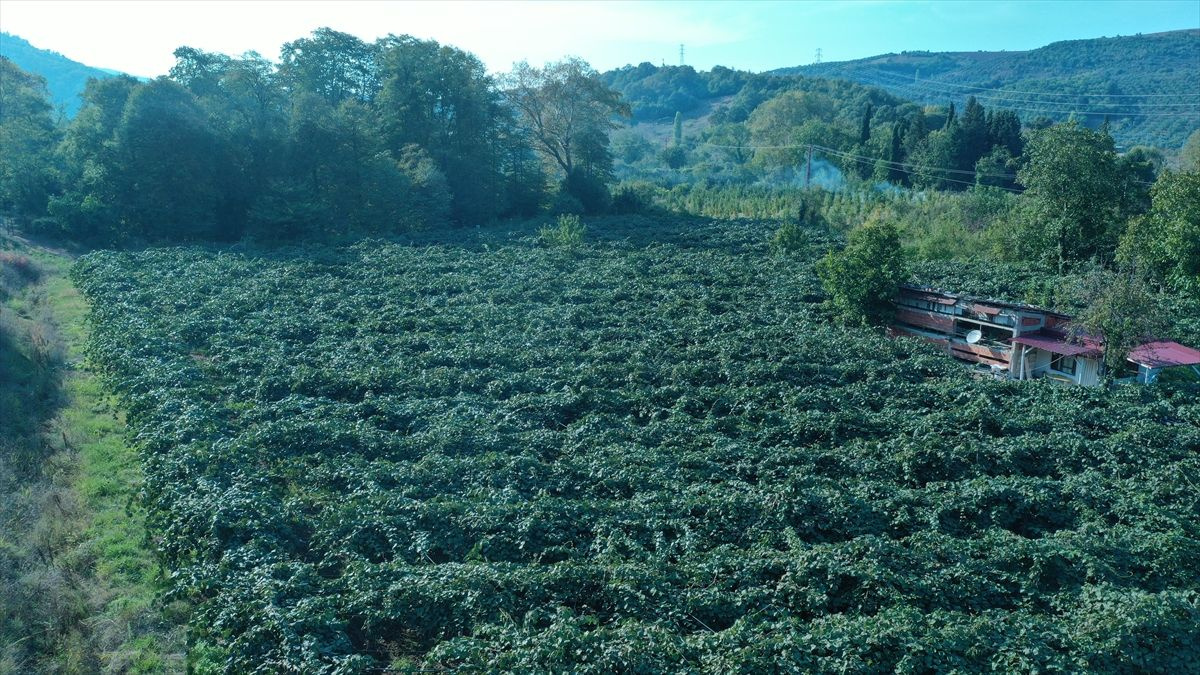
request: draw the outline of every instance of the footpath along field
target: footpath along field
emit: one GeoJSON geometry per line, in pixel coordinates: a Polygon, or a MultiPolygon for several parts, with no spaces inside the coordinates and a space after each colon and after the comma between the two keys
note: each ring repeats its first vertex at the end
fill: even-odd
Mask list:
{"type": "Polygon", "coordinates": [[[191,662],[197,672],[370,672],[417,667],[528,671],[892,672],[1061,670],[1196,672],[1200,649],[1200,391],[1192,384],[1090,390],[975,380],[929,346],[832,326],[821,312],[811,255],[771,257],[766,245],[771,223],[596,222],[579,248],[544,248],[527,232],[463,232],[415,242],[274,250],[184,248],[93,254],[78,262],[73,277],[92,304],[95,328],[89,351],[121,398],[144,468],[150,531],[174,574],[174,591],[193,604],[191,662]]]}

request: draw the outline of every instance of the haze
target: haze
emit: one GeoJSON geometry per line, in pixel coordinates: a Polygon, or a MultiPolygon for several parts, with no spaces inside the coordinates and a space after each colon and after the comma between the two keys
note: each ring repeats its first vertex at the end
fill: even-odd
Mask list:
{"type": "Polygon", "coordinates": [[[0,1],[0,28],[86,64],[146,76],[164,75],[173,63],[172,51],[182,45],[234,55],[253,50],[274,60],[281,44],[325,25],[370,40],[391,33],[430,38],[474,52],[494,71],[507,71],[515,61],[541,62],[579,55],[601,71],[643,61],[678,64],[680,43],[685,45],[684,62],[705,69],[720,65],[756,71],[814,62],[818,47],[824,61],[848,60],[891,51],[916,50],[1015,50],[1035,48],[1054,41],[1172,30],[1200,26],[1200,2],[1189,0],[1146,2],[1018,2],[998,3],[920,2],[375,2],[58,2],[0,1]]]}

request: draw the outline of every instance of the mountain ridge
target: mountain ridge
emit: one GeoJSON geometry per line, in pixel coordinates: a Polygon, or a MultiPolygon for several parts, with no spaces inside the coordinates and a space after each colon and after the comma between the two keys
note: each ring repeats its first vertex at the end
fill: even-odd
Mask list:
{"type": "Polygon", "coordinates": [[[888,53],[848,61],[814,64],[771,70],[768,74],[846,79],[885,90],[892,94],[923,104],[962,104],[972,94],[987,106],[1013,109],[1027,120],[1043,115],[1059,122],[1073,115],[1092,128],[1102,125],[1107,116],[1114,138],[1124,145],[1148,144],[1171,148],[1179,147],[1191,131],[1200,126],[1200,27],[1157,33],[1061,41],[1030,50],[1014,51],[936,52],[920,50],[888,53]]]}
{"type": "Polygon", "coordinates": [[[6,32],[0,32],[0,56],[6,57],[23,70],[45,78],[52,105],[67,118],[73,117],[83,103],[79,97],[89,79],[111,77],[123,74],[119,71],[91,66],[73,60],[55,51],[39,48],[20,36],[6,32]]]}

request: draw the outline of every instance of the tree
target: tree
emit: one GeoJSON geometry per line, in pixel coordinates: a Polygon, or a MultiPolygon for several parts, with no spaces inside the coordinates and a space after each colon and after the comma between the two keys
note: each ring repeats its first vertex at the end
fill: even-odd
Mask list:
{"type": "Polygon", "coordinates": [[[687,153],[680,145],[671,145],[664,148],[660,153],[660,158],[670,169],[681,169],[687,162],[687,153]]]}
{"type": "Polygon", "coordinates": [[[988,143],[990,147],[1000,146],[1004,147],[1012,158],[1018,157],[1022,154],[1024,143],[1021,133],[1021,122],[1016,113],[1010,110],[999,110],[989,113],[987,122],[988,143]]]}
{"type": "Polygon", "coordinates": [[[914,170],[919,172],[914,178],[914,182],[925,187],[943,190],[955,190],[964,189],[969,186],[971,175],[958,173],[956,168],[961,154],[963,131],[957,123],[952,123],[943,129],[930,133],[918,150],[912,163],[923,168],[914,170]]]}
{"type": "Polygon", "coordinates": [[[1200,171],[1200,128],[1191,133],[1180,150],[1178,161],[1179,166],[1182,171],[1190,171],[1188,172],[1200,171]]]}
{"type": "Polygon", "coordinates": [[[1116,156],[1111,137],[1088,129],[1072,121],[1050,127],[1033,135],[1026,149],[1027,164],[1018,171],[1018,180],[1026,189],[1022,211],[1021,241],[1015,242],[1024,254],[1058,263],[1060,273],[1070,263],[1109,253],[1115,245],[1116,228],[1119,223],[1120,192],[1114,188],[1117,184],[1116,156]]]}
{"type": "Polygon", "coordinates": [[[840,252],[830,252],[817,263],[817,272],[828,295],[828,304],[843,322],[850,324],[884,323],[892,316],[894,299],[898,291],[898,287],[907,277],[907,267],[897,228],[891,222],[883,222],[878,214],[874,214],[865,223],[851,232],[847,246],[840,252]]]}
{"type": "Polygon", "coordinates": [[[1116,158],[1116,173],[1119,181],[1116,187],[1121,196],[1120,205],[1121,215],[1124,220],[1147,212],[1151,206],[1150,190],[1164,161],[1161,151],[1144,146],[1136,146],[1116,158]]]}
{"type": "Polygon", "coordinates": [[[1126,267],[1116,272],[1109,272],[1099,268],[1083,280],[1076,289],[1077,299],[1085,308],[1077,314],[1070,331],[1077,337],[1086,334],[1102,336],[1104,344],[1104,362],[1110,374],[1120,372],[1130,351],[1144,342],[1161,336],[1168,328],[1161,306],[1161,302],[1141,273],[1133,267],[1126,267]]]}
{"type": "Polygon", "coordinates": [[[678,110],[675,114],[673,130],[673,140],[675,146],[682,146],[682,114],[678,110]]]}
{"type": "Polygon", "coordinates": [[[377,58],[382,86],[376,106],[380,128],[389,151],[397,160],[409,145],[416,144],[424,148],[443,174],[452,195],[451,217],[460,222],[477,222],[492,219],[503,209],[504,189],[501,160],[504,149],[500,146],[502,118],[507,114],[482,62],[465,51],[409,36],[389,36],[376,42],[377,58]]]}
{"type": "Polygon", "coordinates": [[[869,142],[871,135],[871,120],[874,110],[872,104],[868,102],[863,114],[860,125],[859,139],[858,140],[859,144],[864,146],[869,142]]]}
{"type": "Polygon", "coordinates": [[[959,123],[962,131],[962,137],[957,159],[957,168],[966,171],[974,171],[976,163],[990,150],[988,127],[986,116],[983,106],[978,103],[974,96],[969,96],[959,123]]]}
{"type": "Polygon", "coordinates": [[[619,94],[605,86],[600,80],[596,71],[581,59],[573,58],[549,64],[539,70],[524,62],[518,63],[512,72],[502,79],[505,97],[517,111],[537,149],[566,176],[578,169],[606,177],[611,170],[611,156],[608,150],[608,131],[617,128],[613,116],[630,116],[629,106],[621,102],[619,94]]]}
{"type": "Polygon", "coordinates": [[[52,153],[57,140],[58,131],[51,115],[52,110],[44,78],[24,72],[8,59],[0,56],[0,149],[0,210],[13,211],[26,216],[38,216],[45,211],[53,180],[52,171],[52,153]]]}
{"type": "Polygon", "coordinates": [[[57,154],[63,169],[64,192],[49,199],[48,210],[69,237],[90,241],[111,241],[119,238],[121,227],[117,210],[121,198],[114,180],[117,160],[115,134],[131,94],[144,86],[129,75],[110,78],[90,80],[81,96],[83,105],[66,130],[57,154]]]}
{"type": "Polygon", "coordinates": [[[160,78],[138,88],[130,95],[114,136],[115,160],[110,167],[118,201],[118,211],[126,233],[151,239],[200,239],[212,236],[218,195],[214,179],[219,165],[217,137],[194,98],[186,89],[166,78],[160,78]]]}
{"type": "Polygon", "coordinates": [[[736,123],[724,123],[711,128],[708,137],[708,141],[719,148],[731,162],[737,165],[743,165],[751,159],[754,152],[750,144],[751,140],[750,133],[744,124],[736,123]]]}
{"type": "Polygon", "coordinates": [[[316,29],[310,38],[303,38],[284,44],[281,51],[280,77],[291,93],[306,92],[317,94],[335,106],[348,99],[368,102],[373,100],[379,89],[379,76],[376,61],[376,49],[354,36],[325,27],[316,29]]]}
{"type": "Polygon", "coordinates": [[[1001,145],[996,145],[976,162],[974,169],[976,173],[976,184],[980,186],[1010,188],[1014,187],[1013,172],[1015,161],[1005,146],[1001,145]]]}
{"type": "Polygon", "coordinates": [[[1117,256],[1123,263],[1142,269],[1159,282],[1175,290],[1200,297],[1200,171],[1176,173],[1168,170],[1159,177],[1151,190],[1152,207],[1146,215],[1133,219],[1122,237],[1117,256]]]}
{"type": "Polygon", "coordinates": [[[192,92],[198,105],[204,110],[221,146],[218,159],[223,163],[214,180],[220,197],[217,209],[217,237],[232,240],[244,233],[249,212],[255,201],[269,189],[270,182],[283,172],[287,119],[285,109],[286,99],[272,64],[253,51],[235,58],[185,47],[175,50],[176,64],[171,70],[171,78],[192,92]]]}

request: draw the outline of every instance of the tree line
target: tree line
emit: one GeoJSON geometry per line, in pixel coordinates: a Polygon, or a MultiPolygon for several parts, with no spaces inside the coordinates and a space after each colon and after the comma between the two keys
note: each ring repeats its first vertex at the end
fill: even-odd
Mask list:
{"type": "Polygon", "coordinates": [[[453,222],[463,224],[531,214],[551,204],[562,210],[592,211],[606,209],[611,162],[607,131],[626,109],[586,63],[573,58],[538,68],[522,62],[508,76],[490,77],[479,59],[465,51],[409,36],[390,35],[372,43],[323,27],[309,36],[284,44],[278,66],[254,52],[236,58],[181,46],[169,75],[145,82],[127,76],[90,80],[79,113],[68,125],[54,122],[43,81],[4,60],[0,132],[6,151],[0,175],[0,207],[36,223],[34,229],[88,241],[283,239],[303,236],[396,232],[453,222]]]}

